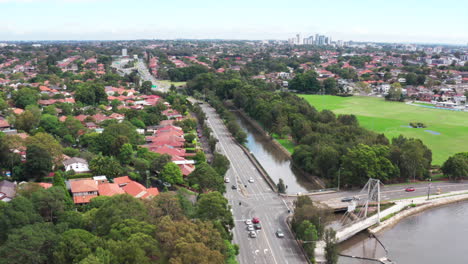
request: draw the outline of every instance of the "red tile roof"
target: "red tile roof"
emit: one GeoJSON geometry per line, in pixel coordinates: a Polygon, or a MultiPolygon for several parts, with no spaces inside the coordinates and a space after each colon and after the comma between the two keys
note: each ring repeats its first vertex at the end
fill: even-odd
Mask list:
{"type": "Polygon", "coordinates": [[[131,182],[124,186],[123,189],[126,193],[136,198],[144,198],[144,197],[147,193],[146,188],[138,182],[132,181],[131,182]]]}
{"type": "Polygon", "coordinates": [[[92,198],[97,197],[97,195],[86,195],[84,196],[74,196],[73,199],[75,204],[78,204],[89,203],[92,198]]]}
{"type": "Polygon", "coordinates": [[[79,179],[81,180],[76,180],[70,181],[70,184],[72,193],[90,192],[97,191],[98,191],[98,187],[97,182],[91,179],[79,179]]]}
{"type": "Polygon", "coordinates": [[[53,186],[51,183],[46,183],[42,182],[38,184],[42,187],[42,188],[47,189],[53,186]]]}
{"type": "Polygon", "coordinates": [[[98,189],[99,195],[104,196],[111,196],[119,194],[124,194],[125,192],[124,190],[120,188],[118,184],[114,183],[104,183],[99,185],[98,184],[98,189]]]}
{"type": "Polygon", "coordinates": [[[121,176],[123,177],[118,177],[113,179],[113,182],[119,185],[127,184],[131,182],[132,180],[127,176],[121,176]]]}

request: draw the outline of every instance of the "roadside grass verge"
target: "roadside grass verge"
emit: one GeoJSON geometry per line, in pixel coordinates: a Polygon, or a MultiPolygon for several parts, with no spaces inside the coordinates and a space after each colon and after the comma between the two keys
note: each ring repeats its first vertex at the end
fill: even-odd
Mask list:
{"type": "Polygon", "coordinates": [[[276,134],[272,134],[272,137],[279,143],[289,152],[292,154],[293,154],[295,145],[294,144],[291,140],[287,139],[283,139],[281,138],[276,134]]]}

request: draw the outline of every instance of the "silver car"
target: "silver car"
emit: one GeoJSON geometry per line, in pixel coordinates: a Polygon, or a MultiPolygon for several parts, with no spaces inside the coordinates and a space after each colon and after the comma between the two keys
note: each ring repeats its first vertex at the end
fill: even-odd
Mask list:
{"type": "Polygon", "coordinates": [[[249,233],[249,237],[254,238],[258,237],[257,236],[256,232],[254,231],[250,231],[249,233]]]}
{"type": "Polygon", "coordinates": [[[252,221],[250,219],[246,219],[248,220],[245,220],[245,224],[248,225],[252,225],[252,221]]]}
{"type": "Polygon", "coordinates": [[[284,234],[282,230],[280,229],[279,228],[276,232],[276,236],[279,238],[283,238],[284,236],[284,234]]]}
{"type": "Polygon", "coordinates": [[[255,230],[253,225],[248,225],[247,228],[248,231],[254,231],[255,230]]]}

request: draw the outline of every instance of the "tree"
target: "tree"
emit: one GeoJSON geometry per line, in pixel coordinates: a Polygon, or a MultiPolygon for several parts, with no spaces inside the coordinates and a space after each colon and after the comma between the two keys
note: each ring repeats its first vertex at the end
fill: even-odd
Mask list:
{"type": "Polygon", "coordinates": [[[206,157],[204,152],[200,150],[199,151],[198,150],[194,156],[192,156],[192,159],[198,163],[205,162],[206,162],[206,157]]]}
{"type": "Polygon", "coordinates": [[[278,184],[277,183],[278,192],[281,193],[286,193],[286,187],[282,178],[280,178],[278,184]]]}
{"type": "Polygon", "coordinates": [[[107,95],[105,91],[104,85],[96,83],[91,82],[87,82],[85,83],[79,84],[75,92],[75,98],[77,101],[82,103],[86,105],[97,105],[101,103],[106,103],[107,101],[107,95]]]}
{"type": "Polygon", "coordinates": [[[2,244],[7,238],[11,230],[36,223],[37,222],[42,222],[41,216],[34,210],[34,206],[30,199],[23,196],[18,196],[10,202],[0,205],[0,244],[2,244]]]}
{"type": "Polygon", "coordinates": [[[59,128],[61,124],[56,116],[48,114],[43,114],[41,117],[40,121],[40,125],[45,131],[49,133],[56,134],[57,129],[59,128]]]}
{"type": "Polygon", "coordinates": [[[37,133],[33,136],[28,137],[26,140],[26,145],[35,145],[45,150],[45,152],[49,154],[52,158],[54,163],[58,164],[58,163],[62,161],[63,157],[62,156],[63,152],[62,147],[58,141],[51,135],[47,133],[44,133],[40,132],[38,133],[37,133]]]}
{"type": "Polygon", "coordinates": [[[385,100],[396,101],[401,101],[403,97],[401,84],[397,82],[396,82],[391,85],[391,87],[388,93],[385,98],[387,99],[385,100]]]}
{"type": "Polygon", "coordinates": [[[355,147],[348,150],[348,153],[343,158],[343,171],[342,175],[345,183],[352,186],[358,185],[363,185],[369,178],[380,179],[382,182],[398,176],[398,170],[389,159],[390,155],[389,148],[386,146],[377,145],[373,146],[363,145],[365,144],[360,144],[355,147]]]}
{"type": "Polygon", "coordinates": [[[40,121],[40,113],[38,118],[33,112],[29,110],[25,110],[24,112],[19,115],[16,119],[15,125],[19,130],[23,130],[29,133],[30,131],[38,126],[40,121]]]}
{"type": "Polygon", "coordinates": [[[89,162],[89,168],[93,171],[94,175],[105,175],[111,178],[113,178],[119,176],[123,173],[123,169],[118,161],[113,157],[104,156],[101,153],[89,162]]]}
{"type": "Polygon", "coordinates": [[[229,159],[225,156],[217,152],[215,152],[213,158],[212,164],[211,165],[216,172],[221,176],[224,177],[230,166],[230,164],[229,159]]]}
{"type": "Polygon", "coordinates": [[[451,179],[453,179],[457,180],[462,179],[468,176],[468,152],[464,152],[462,153],[458,153],[450,157],[446,160],[441,168],[443,173],[451,179]]]}
{"type": "Polygon", "coordinates": [[[325,257],[327,261],[327,264],[337,264],[338,262],[338,246],[336,240],[336,233],[333,229],[329,228],[325,230],[325,239],[324,239],[326,244],[325,251],[325,257]]]}
{"type": "Polygon", "coordinates": [[[29,88],[25,87],[18,90],[17,92],[13,93],[13,99],[15,103],[15,106],[21,108],[25,108],[29,105],[33,105],[37,104],[37,100],[39,99],[39,95],[38,91],[31,88],[29,88]]]}
{"type": "Polygon", "coordinates": [[[150,93],[151,91],[152,86],[152,82],[150,81],[144,81],[141,86],[140,91],[141,93],[146,94],[150,93]]]}
{"type": "Polygon", "coordinates": [[[120,153],[118,157],[121,163],[124,164],[129,164],[132,159],[134,153],[132,145],[127,143],[127,144],[122,145],[122,146],[120,149],[120,153]]]}
{"type": "Polygon", "coordinates": [[[221,193],[225,193],[225,186],[224,182],[223,177],[218,174],[209,164],[203,162],[198,164],[195,170],[188,176],[188,180],[191,185],[198,185],[200,191],[203,192],[210,190],[213,191],[217,191],[221,193]]]}
{"type": "Polygon", "coordinates": [[[148,212],[142,201],[131,196],[126,194],[122,195],[116,195],[111,197],[104,202],[91,216],[90,223],[91,221],[92,231],[99,236],[103,236],[108,235],[111,230],[113,225],[116,224],[121,223],[127,219],[133,219],[139,221],[148,221],[148,212]]]}
{"type": "Polygon", "coordinates": [[[37,191],[32,194],[31,199],[35,207],[35,208],[45,221],[50,222],[55,221],[64,211],[73,207],[71,199],[61,187],[57,187],[53,186],[53,187],[46,189],[41,189],[37,191]]]}
{"type": "Polygon", "coordinates": [[[52,159],[51,155],[47,151],[47,150],[40,146],[35,144],[31,144],[27,146],[26,156],[25,171],[28,178],[31,179],[40,180],[44,177],[49,174],[52,169],[52,159]]]}
{"type": "Polygon", "coordinates": [[[78,263],[92,253],[97,245],[98,239],[97,237],[85,230],[81,229],[72,229],[63,233],[59,242],[56,246],[54,252],[54,260],[58,263],[78,263]]]}
{"type": "Polygon", "coordinates": [[[221,221],[224,227],[231,229],[234,227],[234,222],[227,199],[223,197],[221,193],[216,191],[208,193],[201,194],[199,199],[197,203],[197,217],[203,220],[208,220],[212,221],[217,220],[221,221]]]}
{"type": "Polygon", "coordinates": [[[161,172],[161,179],[166,182],[173,184],[179,184],[183,183],[183,177],[182,173],[180,169],[175,163],[171,162],[170,162],[165,165],[164,166],[161,172]]]}
{"type": "Polygon", "coordinates": [[[26,263],[37,264],[48,263],[52,258],[54,247],[58,239],[58,236],[53,228],[53,225],[49,223],[36,223],[31,225],[27,225],[18,229],[14,229],[9,235],[7,240],[0,248],[0,264],[22,264],[26,263]]]}
{"type": "Polygon", "coordinates": [[[323,86],[326,94],[337,94],[338,92],[338,88],[337,83],[335,78],[328,78],[323,81],[323,86]]]}

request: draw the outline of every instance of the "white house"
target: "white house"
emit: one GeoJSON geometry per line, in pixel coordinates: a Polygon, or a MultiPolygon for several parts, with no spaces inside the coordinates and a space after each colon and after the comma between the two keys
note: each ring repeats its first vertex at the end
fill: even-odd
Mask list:
{"type": "Polygon", "coordinates": [[[89,172],[88,162],[84,159],[76,157],[74,157],[64,161],[63,162],[66,171],[74,170],[75,172],[80,173],[89,172]]]}

